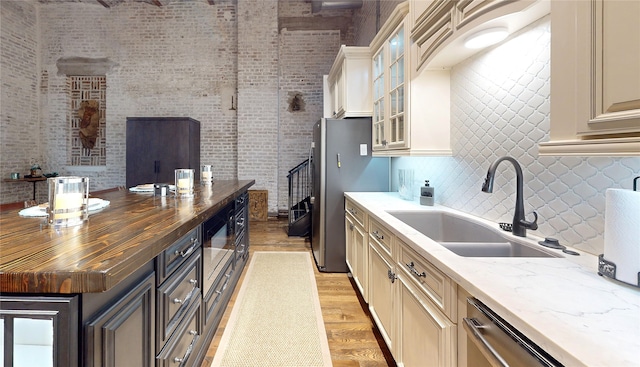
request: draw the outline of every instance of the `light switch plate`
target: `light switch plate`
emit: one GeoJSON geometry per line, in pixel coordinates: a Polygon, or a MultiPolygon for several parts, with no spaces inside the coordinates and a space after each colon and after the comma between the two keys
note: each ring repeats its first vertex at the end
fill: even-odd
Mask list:
{"type": "Polygon", "coordinates": [[[365,144],[360,144],[360,156],[367,156],[368,154],[368,146],[365,142],[365,144]]]}

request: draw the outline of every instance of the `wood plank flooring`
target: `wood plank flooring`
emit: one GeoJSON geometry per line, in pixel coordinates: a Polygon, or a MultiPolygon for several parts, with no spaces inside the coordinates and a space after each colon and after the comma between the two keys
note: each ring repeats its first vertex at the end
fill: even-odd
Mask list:
{"type": "MultiPolygon", "coordinates": [[[[341,273],[319,273],[316,268],[315,272],[319,295],[332,361],[334,367],[379,367],[396,366],[378,331],[371,320],[366,305],[359,296],[347,274],[341,273]]],[[[255,251],[308,251],[311,257],[310,243],[302,237],[287,237],[287,218],[270,218],[267,222],[250,222],[250,254],[255,251]]],[[[244,276],[243,272],[218,329],[210,346],[201,367],[210,367],[212,361],[228,319],[244,276]]]]}

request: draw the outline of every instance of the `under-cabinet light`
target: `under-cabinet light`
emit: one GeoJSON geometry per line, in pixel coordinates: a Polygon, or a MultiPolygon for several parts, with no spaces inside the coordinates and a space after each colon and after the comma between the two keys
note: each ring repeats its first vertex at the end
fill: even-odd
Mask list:
{"type": "Polygon", "coordinates": [[[495,28],[491,28],[479,31],[466,38],[464,42],[465,47],[474,49],[486,47],[497,43],[505,39],[509,35],[507,28],[503,27],[497,27],[495,28]]]}

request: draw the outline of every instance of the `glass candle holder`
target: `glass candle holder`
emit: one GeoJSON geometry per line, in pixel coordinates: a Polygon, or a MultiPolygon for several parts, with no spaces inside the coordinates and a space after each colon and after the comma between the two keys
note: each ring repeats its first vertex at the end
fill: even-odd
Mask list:
{"type": "Polygon", "coordinates": [[[88,206],[89,184],[89,178],[85,177],[54,177],[48,179],[49,192],[48,221],[50,225],[60,227],[68,227],[82,224],[88,220],[88,206]]]}
{"type": "Polygon", "coordinates": [[[210,165],[202,165],[201,170],[201,181],[203,184],[208,185],[212,184],[212,177],[213,179],[212,171],[212,166],[210,165]]]}
{"type": "Polygon", "coordinates": [[[176,196],[181,197],[192,197],[194,194],[194,169],[175,169],[175,184],[176,188],[175,192],[176,196]]]}

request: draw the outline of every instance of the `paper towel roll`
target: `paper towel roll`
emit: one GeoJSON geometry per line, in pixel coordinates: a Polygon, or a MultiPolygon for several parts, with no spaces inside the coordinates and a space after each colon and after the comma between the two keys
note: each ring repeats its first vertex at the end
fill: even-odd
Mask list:
{"type": "Polygon", "coordinates": [[[638,272],[640,272],[640,192],[630,190],[618,189],[606,189],[604,241],[604,259],[608,261],[613,262],[616,266],[616,279],[634,285],[638,285],[638,272]]]}

